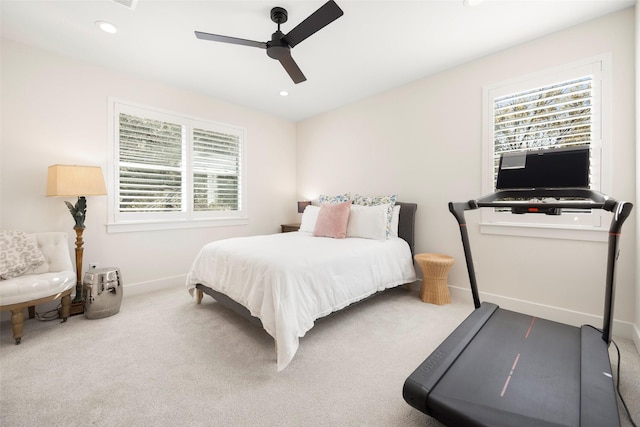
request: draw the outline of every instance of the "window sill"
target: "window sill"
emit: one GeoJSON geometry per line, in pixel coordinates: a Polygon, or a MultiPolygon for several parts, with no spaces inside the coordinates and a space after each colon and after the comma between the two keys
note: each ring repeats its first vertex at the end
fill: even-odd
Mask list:
{"type": "Polygon", "coordinates": [[[594,228],[578,227],[574,228],[553,226],[548,226],[528,224],[504,223],[480,223],[480,233],[489,234],[526,237],[549,238],[582,241],[607,242],[608,238],[608,234],[607,230],[600,228],[594,228]]]}
{"type": "Polygon", "coordinates": [[[244,225],[248,224],[248,218],[243,217],[241,218],[228,218],[212,219],[190,220],[179,220],[137,221],[130,221],[107,224],[107,233],[119,233],[147,231],[185,229],[211,227],[244,225]]]}

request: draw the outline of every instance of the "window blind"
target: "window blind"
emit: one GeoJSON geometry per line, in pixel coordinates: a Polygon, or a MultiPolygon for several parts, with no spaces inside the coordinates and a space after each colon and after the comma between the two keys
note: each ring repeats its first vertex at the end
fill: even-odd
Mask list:
{"type": "Polygon", "coordinates": [[[194,211],[218,211],[239,210],[241,196],[240,189],[241,157],[239,136],[216,131],[194,128],[193,133],[193,191],[194,211]]]}
{"type": "Polygon", "coordinates": [[[183,141],[185,137],[184,125],[119,113],[119,212],[168,212],[183,211],[183,198],[184,187],[183,172],[183,141]]]}
{"type": "Polygon", "coordinates": [[[500,157],[502,153],[549,148],[572,147],[590,145],[592,141],[592,119],[593,77],[589,75],[542,87],[494,98],[494,118],[493,129],[494,151],[494,189],[496,180],[500,157]]]}

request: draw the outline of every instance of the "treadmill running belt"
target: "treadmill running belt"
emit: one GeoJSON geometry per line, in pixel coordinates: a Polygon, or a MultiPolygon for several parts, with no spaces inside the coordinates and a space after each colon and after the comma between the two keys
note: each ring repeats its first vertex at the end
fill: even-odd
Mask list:
{"type": "MultiPolygon", "coordinates": [[[[430,407],[435,418],[451,416],[462,411],[479,425],[497,426],[502,425],[578,425],[580,405],[580,329],[574,327],[498,308],[429,395],[430,407]],[[486,361],[481,365],[477,364],[479,360],[486,361]]],[[[448,423],[455,425],[461,421],[454,417],[448,423]]]]}
{"type": "Polygon", "coordinates": [[[587,326],[580,328],[502,309],[494,304],[484,302],[407,378],[403,391],[404,399],[416,408],[447,425],[456,426],[584,426],[619,425],[618,416],[606,343],[601,339],[597,330],[587,326]]]}

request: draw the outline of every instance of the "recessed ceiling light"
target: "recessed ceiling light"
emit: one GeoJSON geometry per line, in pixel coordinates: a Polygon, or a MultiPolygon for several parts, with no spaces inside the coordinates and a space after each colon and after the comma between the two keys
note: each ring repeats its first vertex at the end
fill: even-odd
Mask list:
{"type": "Polygon", "coordinates": [[[108,22],[104,21],[96,21],[95,24],[103,31],[110,34],[114,34],[118,31],[116,27],[112,24],[108,22]]]}
{"type": "Polygon", "coordinates": [[[467,7],[471,7],[476,6],[483,2],[483,0],[463,0],[463,5],[467,7]]]}
{"type": "Polygon", "coordinates": [[[289,93],[287,91],[283,90],[281,92],[280,90],[280,95],[284,97],[288,96],[289,93]]]}

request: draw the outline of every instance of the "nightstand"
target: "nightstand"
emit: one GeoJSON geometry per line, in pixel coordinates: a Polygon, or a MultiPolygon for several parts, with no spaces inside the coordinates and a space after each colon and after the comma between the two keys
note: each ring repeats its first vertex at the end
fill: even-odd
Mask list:
{"type": "Polygon", "coordinates": [[[301,224],[299,223],[293,223],[289,224],[283,224],[281,225],[281,229],[282,233],[290,232],[294,232],[299,230],[301,224]]]}

